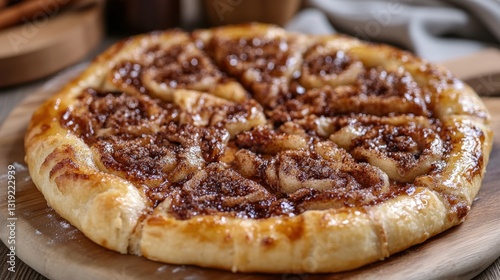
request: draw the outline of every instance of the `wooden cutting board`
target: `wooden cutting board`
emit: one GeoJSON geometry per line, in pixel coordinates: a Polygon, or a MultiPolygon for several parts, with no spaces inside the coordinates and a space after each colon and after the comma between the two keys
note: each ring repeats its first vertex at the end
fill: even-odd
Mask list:
{"type": "Polygon", "coordinates": [[[24,162],[23,137],[27,124],[34,109],[80,69],[77,69],[52,81],[37,93],[33,94],[13,110],[0,130],[0,166],[2,170],[0,174],[0,216],[1,240],[6,243],[8,231],[6,230],[7,218],[6,194],[7,190],[7,166],[11,164],[15,167],[16,201],[15,215],[16,219],[16,252],[18,257],[45,276],[52,279],[199,279],[351,279],[388,278],[399,279],[431,279],[439,278],[470,279],[483,270],[500,256],[500,163],[500,99],[488,98],[483,99],[493,115],[493,127],[496,132],[491,158],[483,185],[469,215],[463,224],[437,236],[420,245],[415,246],[388,259],[347,273],[315,275],[284,275],[238,274],[212,269],[207,269],[191,266],[180,266],[163,264],[140,257],[120,254],[103,248],[92,242],[48,207],[43,197],[32,183],[24,162]]]}

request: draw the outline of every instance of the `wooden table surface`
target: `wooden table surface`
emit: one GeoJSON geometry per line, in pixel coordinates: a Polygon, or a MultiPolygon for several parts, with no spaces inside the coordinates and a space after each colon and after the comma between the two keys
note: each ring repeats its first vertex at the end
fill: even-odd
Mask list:
{"type": "MultiPolygon", "coordinates": [[[[3,122],[13,108],[22,100],[31,93],[34,92],[53,77],[49,77],[45,79],[20,86],[3,89],[0,89],[0,124],[3,122]]],[[[17,259],[16,268],[16,272],[12,273],[7,270],[7,255],[8,251],[6,246],[4,244],[0,244],[0,279],[47,279],[28,266],[19,259],[17,259]]],[[[500,257],[495,262],[474,278],[478,280],[493,280],[500,279],[500,257]]],[[[111,40],[104,43],[96,52],[100,52],[104,48],[110,44],[111,40]]],[[[2,166],[0,174],[6,174],[6,167],[2,166]]],[[[95,54],[92,54],[88,57],[91,57],[95,54]]]]}

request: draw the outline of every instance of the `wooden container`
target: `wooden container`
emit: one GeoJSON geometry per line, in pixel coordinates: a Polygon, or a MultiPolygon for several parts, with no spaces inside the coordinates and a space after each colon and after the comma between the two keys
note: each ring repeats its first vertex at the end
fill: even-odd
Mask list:
{"type": "Polygon", "coordinates": [[[106,6],[106,11],[107,25],[110,31],[129,35],[132,34],[141,33],[156,30],[161,30],[178,26],[181,23],[180,0],[108,0],[106,6]]]}
{"type": "Polygon", "coordinates": [[[205,5],[208,15],[209,20],[212,25],[216,25],[240,23],[255,21],[277,24],[282,26],[286,24],[298,10],[301,4],[301,0],[205,0],[205,5]]]}

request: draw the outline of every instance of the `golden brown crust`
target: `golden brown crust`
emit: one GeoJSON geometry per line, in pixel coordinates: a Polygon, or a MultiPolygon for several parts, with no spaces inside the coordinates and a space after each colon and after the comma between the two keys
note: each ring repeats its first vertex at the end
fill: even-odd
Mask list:
{"type": "MultiPolygon", "coordinates": [[[[81,230],[84,234],[95,242],[107,248],[123,253],[127,252],[129,239],[135,228],[138,220],[146,210],[146,198],[131,183],[118,177],[100,171],[93,160],[91,150],[81,139],[60,126],[59,121],[61,111],[70,104],[74,102],[75,97],[83,87],[100,85],[104,67],[99,61],[109,53],[105,53],[77,79],[72,82],[47,102],[35,112],[25,137],[26,157],[32,180],[46,198],[49,205],[72,224],[81,230]]],[[[116,47],[108,51],[114,52],[116,47]]]]}
{"type": "Polygon", "coordinates": [[[216,216],[197,217],[187,220],[177,220],[164,211],[168,208],[168,200],[144,221],[139,249],[142,254],[149,258],[179,264],[192,264],[247,272],[256,271],[275,272],[334,272],[357,268],[368,263],[383,259],[396,252],[403,250],[440,232],[451,225],[446,215],[446,207],[434,192],[423,188],[417,188],[411,195],[403,195],[387,202],[367,209],[323,210],[308,211],[299,216],[282,218],[276,217],[263,220],[233,219],[216,216]],[[184,249],[179,251],[180,245],[184,249]]]}
{"type": "Polygon", "coordinates": [[[141,35],[116,44],[96,59],[88,69],[35,112],[25,138],[26,158],[33,181],[54,209],[96,243],[113,250],[141,255],[154,260],[248,272],[333,272],[353,269],[384,258],[421,242],[463,221],[480,187],[491,149],[492,138],[488,112],[475,92],[444,69],[389,46],[368,44],[345,36],[311,36],[292,34],[273,26],[251,24],[196,31],[191,35],[178,30],[141,35]]]}

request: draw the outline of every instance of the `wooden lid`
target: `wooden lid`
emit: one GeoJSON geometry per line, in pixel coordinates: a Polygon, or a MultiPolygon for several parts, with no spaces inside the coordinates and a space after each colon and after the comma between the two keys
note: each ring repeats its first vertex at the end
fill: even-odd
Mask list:
{"type": "Polygon", "coordinates": [[[45,77],[79,61],[91,50],[96,47],[103,37],[102,5],[97,4],[85,8],[69,11],[52,18],[43,18],[34,22],[29,22],[22,25],[7,29],[0,32],[0,87],[13,85],[45,77]]]}

